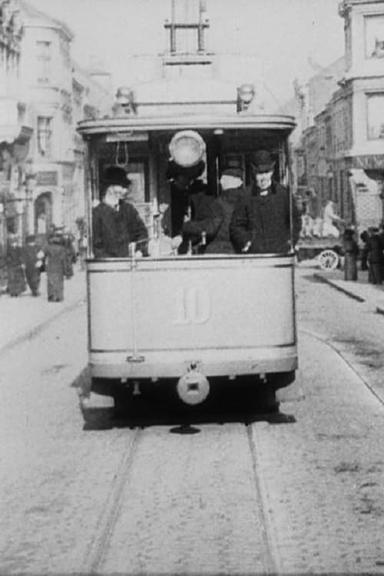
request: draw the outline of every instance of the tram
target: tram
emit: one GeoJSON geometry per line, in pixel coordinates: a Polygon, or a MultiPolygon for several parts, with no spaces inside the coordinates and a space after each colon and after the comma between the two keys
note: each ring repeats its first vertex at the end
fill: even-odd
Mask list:
{"type": "Polygon", "coordinates": [[[200,105],[187,114],[176,107],[151,113],[132,105],[132,95],[128,94],[126,105],[109,117],[82,121],[77,128],[87,145],[87,197],[89,234],[87,268],[89,370],[92,392],[113,396],[117,405],[123,397],[153,388],[160,391],[170,386],[183,404],[194,406],[204,402],[216,386],[228,385],[235,396],[241,393],[241,383],[244,379],[270,394],[294,381],[298,361],[295,309],[294,272],[295,255],[293,249],[283,254],[209,254],[198,251],[179,255],[159,226],[161,207],[171,203],[170,189],[166,174],[168,160],[196,154],[195,163],[203,157],[206,168],[204,176],[211,194],[220,196],[219,176],[222,166],[232,164],[242,168],[246,185],[251,181],[250,156],[253,150],[268,149],[276,161],[275,177],[283,185],[290,186],[289,136],[296,125],[292,116],[266,114],[259,110],[240,110],[235,96],[224,112],[204,111],[200,105]],[[125,168],[134,186],[129,200],[135,204],[147,226],[151,247],[148,256],[141,256],[139,246],[130,246],[129,256],[122,258],[95,258],[92,246],[92,209],[99,200],[100,180],[105,167],[116,164],[125,168]],[[201,150],[197,144],[205,142],[201,150]]]}

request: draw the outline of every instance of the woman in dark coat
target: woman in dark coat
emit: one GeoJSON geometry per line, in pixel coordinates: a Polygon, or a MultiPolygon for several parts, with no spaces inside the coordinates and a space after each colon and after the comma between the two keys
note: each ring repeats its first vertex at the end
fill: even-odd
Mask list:
{"type": "Polygon", "coordinates": [[[10,239],[10,242],[8,247],[6,259],[8,279],[7,290],[11,297],[17,297],[26,290],[26,284],[23,266],[24,263],[23,258],[23,253],[22,249],[19,245],[16,237],[10,239]]]}
{"type": "Polygon", "coordinates": [[[143,255],[147,256],[148,231],[136,208],[131,204],[123,200],[123,193],[129,186],[129,180],[124,169],[117,166],[112,166],[106,169],[103,177],[100,197],[102,202],[93,209],[92,223],[93,229],[93,250],[96,258],[121,258],[129,256],[129,246],[132,242],[137,244],[137,248],[143,255]]]}
{"type": "Polygon", "coordinates": [[[50,240],[45,252],[46,256],[47,287],[48,301],[57,302],[64,300],[64,277],[66,270],[66,253],[65,248],[62,243],[62,239],[58,236],[53,236],[50,240]]]}

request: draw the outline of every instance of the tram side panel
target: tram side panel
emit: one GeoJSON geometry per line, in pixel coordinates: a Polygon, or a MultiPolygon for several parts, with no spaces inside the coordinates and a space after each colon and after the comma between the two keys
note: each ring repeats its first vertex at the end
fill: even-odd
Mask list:
{"type": "Polygon", "coordinates": [[[294,311],[293,263],[291,258],[252,259],[241,258],[235,259],[162,261],[140,260],[133,263],[126,261],[91,264],[89,270],[89,336],[91,376],[107,378],[179,378],[195,365],[208,377],[293,371],[297,364],[296,334],[294,311]]]}

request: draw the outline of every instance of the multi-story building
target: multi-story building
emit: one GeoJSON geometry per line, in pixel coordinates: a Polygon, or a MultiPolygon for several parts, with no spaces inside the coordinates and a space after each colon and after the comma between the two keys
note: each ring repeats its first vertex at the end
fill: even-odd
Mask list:
{"type": "Polygon", "coordinates": [[[15,234],[21,237],[24,221],[24,212],[25,190],[24,184],[27,158],[32,127],[28,118],[26,102],[20,81],[20,57],[23,33],[23,27],[18,3],[7,0],[0,0],[0,256],[5,252],[8,235],[15,234]]]}
{"type": "Polygon", "coordinates": [[[360,227],[378,226],[383,217],[384,169],[384,0],[344,0],[340,5],[340,13],[345,22],[346,72],[340,91],[334,97],[335,103],[341,99],[345,101],[342,105],[345,130],[343,146],[335,152],[335,168],[339,175],[339,179],[345,184],[349,183],[349,195],[355,220],[360,227]]]}
{"type": "Polygon", "coordinates": [[[337,82],[331,85],[333,93],[324,101],[324,85],[319,84],[316,76],[308,82],[312,92],[308,93],[307,107],[312,108],[309,125],[303,132],[299,152],[303,155],[305,167],[301,184],[312,188],[315,192],[318,208],[329,199],[334,200],[340,214],[346,222],[356,224],[360,229],[379,225],[383,218],[384,172],[384,0],[343,0],[339,7],[339,14],[345,19],[345,65],[342,75],[339,67],[334,68],[333,76],[337,82]],[[314,109],[313,102],[319,102],[318,110],[314,109]]]}
{"type": "Polygon", "coordinates": [[[62,217],[66,195],[71,193],[73,167],[72,66],[70,54],[70,45],[73,35],[65,24],[46,15],[26,3],[21,2],[24,25],[24,33],[21,54],[21,79],[34,129],[29,156],[29,168],[27,191],[29,195],[28,230],[45,235],[52,225],[62,225],[62,217]]]}
{"type": "Polygon", "coordinates": [[[111,95],[104,86],[99,83],[92,73],[80,69],[71,59],[71,45],[73,34],[66,24],[36,9],[23,0],[20,1],[24,26],[24,31],[20,53],[20,79],[30,121],[33,129],[26,166],[25,182],[26,194],[26,223],[24,234],[31,232],[39,234],[47,234],[52,227],[63,226],[74,232],[76,228],[76,220],[84,215],[83,186],[84,171],[83,166],[83,144],[75,131],[77,121],[94,113],[96,107],[98,113],[110,106],[111,95]]]}

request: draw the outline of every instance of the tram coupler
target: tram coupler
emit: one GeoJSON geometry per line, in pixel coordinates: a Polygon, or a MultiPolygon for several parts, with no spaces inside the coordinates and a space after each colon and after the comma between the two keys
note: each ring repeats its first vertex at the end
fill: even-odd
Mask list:
{"type": "Polygon", "coordinates": [[[134,382],[133,380],[133,388],[132,392],[133,396],[137,396],[141,395],[141,391],[139,382],[135,380],[134,382]]]}
{"type": "Polygon", "coordinates": [[[210,392],[210,385],[206,376],[194,368],[191,368],[178,380],[176,388],[179,398],[185,403],[189,405],[197,405],[203,402],[208,396],[210,392]]]}

